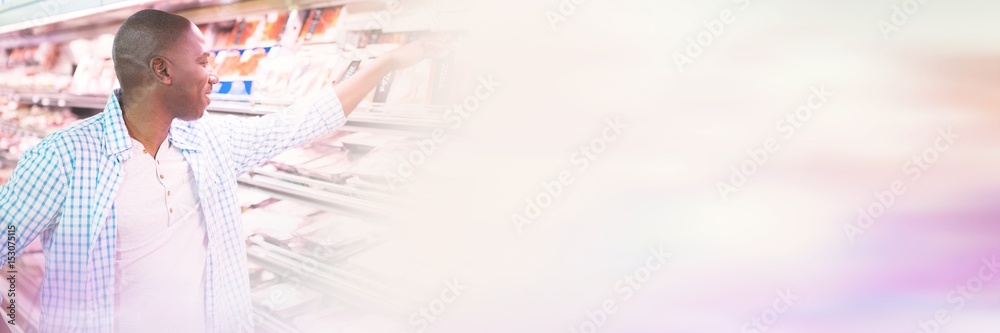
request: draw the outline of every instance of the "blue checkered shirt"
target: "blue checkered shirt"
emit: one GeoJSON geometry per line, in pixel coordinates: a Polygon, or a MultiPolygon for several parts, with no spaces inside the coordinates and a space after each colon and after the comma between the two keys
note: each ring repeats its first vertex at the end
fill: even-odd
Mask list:
{"type": "MultiPolygon", "coordinates": [[[[48,136],[23,156],[6,185],[0,187],[0,228],[6,231],[12,224],[16,229],[15,253],[20,254],[28,243],[41,235],[45,260],[45,273],[41,293],[41,331],[58,333],[77,332],[113,332],[116,237],[116,192],[124,177],[122,163],[130,157],[131,140],[126,129],[116,92],[111,95],[102,113],[48,136]]],[[[307,143],[344,124],[346,120],[340,101],[330,87],[313,96],[295,103],[283,112],[250,118],[209,115],[195,121],[173,120],[167,139],[180,149],[194,173],[208,237],[205,304],[210,332],[253,332],[252,312],[245,240],[237,194],[237,177],[286,149],[307,143]]],[[[7,255],[0,258],[0,266],[6,265],[7,255]]]]}

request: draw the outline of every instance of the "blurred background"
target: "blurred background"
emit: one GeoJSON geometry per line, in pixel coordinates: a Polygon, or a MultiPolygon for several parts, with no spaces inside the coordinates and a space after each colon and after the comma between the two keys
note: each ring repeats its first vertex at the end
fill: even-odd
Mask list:
{"type": "MultiPolygon", "coordinates": [[[[310,145],[291,150],[240,179],[259,332],[874,332],[995,332],[1000,326],[1000,140],[1000,22],[1000,4],[978,1],[806,1],[772,0],[678,1],[527,0],[269,1],[5,1],[0,9],[0,102],[0,165],[5,179],[21,154],[46,134],[100,111],[116,84],[110,59],[111,37],[127,15],[146,7],[183,14],[203,29],[221,77],[208,115],[250,117],[278,111],[290,101],[339,80],[394,47],[428,34],[450,34],[458,38],[453,53],[395,74],[391,87],[375,91],[342,129],[310,145]]],[[[22,274],[43,274],[38,250],[24,255],[22,274]]]]}

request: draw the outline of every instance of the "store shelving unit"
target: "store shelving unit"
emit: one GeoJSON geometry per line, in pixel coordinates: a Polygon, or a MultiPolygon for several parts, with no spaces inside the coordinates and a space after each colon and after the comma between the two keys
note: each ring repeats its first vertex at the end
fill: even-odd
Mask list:
{"type": "Polygon", "coordinates": [[[385,203],[359,199],[343,192],[354,192],[354,190],[341,185],[333,184],[295,175],[278,172],[267,172],[257,170],[252,175],[239,178],[238,183],[242,187],[259,191],[276,198],[293,201],[323,210],[335,212],[342,212],[352,215],[358,215],[366,217],[383,216],[391,212],[392,207],[385,203]],[[319,188],[329,189],[334,187],[342,192],[325,191],[319,188]]]}
{"type": "MultiPolygon", "coordinates": [[[[349,118],[347,123],[341,130],[358,131],[414,137],[425,137],[432,129],[444,127],[443,119],[439,116],[416,116],[392,114],[383,110],[428,110],[438,115],[448,106],[424,105],[398,106],[375,105],[369,104],[360,106],[349,118]]],[[[47,106],[72,107],[103,110],[107,102],[107,96],[85,96],[53,92],[11,91],[2,92],[20,103],[47,106]]],[[[229,114],[244,116],[259,116],[281,111],[288,104],[257,104],[249,102],[219,101],[214,101],[208,106],[207,111],[212,113],[229,114]]]]}
{"type": "Polygon", "coordinates": [[[43,137],[46,135],[44,132],[34,129],[25,127],[18,125],[0,121],[0,132],[7,133],[14,135],[26,136],[43,137]]]}

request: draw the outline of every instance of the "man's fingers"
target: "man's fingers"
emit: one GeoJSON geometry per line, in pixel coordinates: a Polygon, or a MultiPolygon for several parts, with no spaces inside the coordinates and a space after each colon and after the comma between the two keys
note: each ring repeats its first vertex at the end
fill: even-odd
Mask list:
{"type": "Polygon", "coordinates": [[[454,37],[449,35],[437,35],[439,36],[430,37],[425,41],[424,50],[424,58],[433,58],[438,59],[450,56],[455,47],[456,42],[454,37]]]}

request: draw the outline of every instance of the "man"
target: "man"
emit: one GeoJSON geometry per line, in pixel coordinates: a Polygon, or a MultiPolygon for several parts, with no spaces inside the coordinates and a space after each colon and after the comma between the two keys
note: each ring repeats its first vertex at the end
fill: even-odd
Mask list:
{"type": "Polygon", "coordinates": [[[16,234],[16,254],[40,235],[46,260],[42,294],[41,332],[245,332],[253,330],[245,247],[236,190],[236,177],[288,148],[307,143],[345,123],[345,118],[388,72],[411,65],[438,51],[441,43],[424,38],[386,54],[344,82],[298,102],[281,113],[252,118],[203,116],[214,84],[219,81],[208,63],[209,54],[200,31],[186,18],[155,10],[140,10],[125,21],[116,34],[113,49],[115,67],[122,89],[111,95],[103,113],[47,137],[21,159],[8,184],[0,188],[0,227],[16,234]]]}

